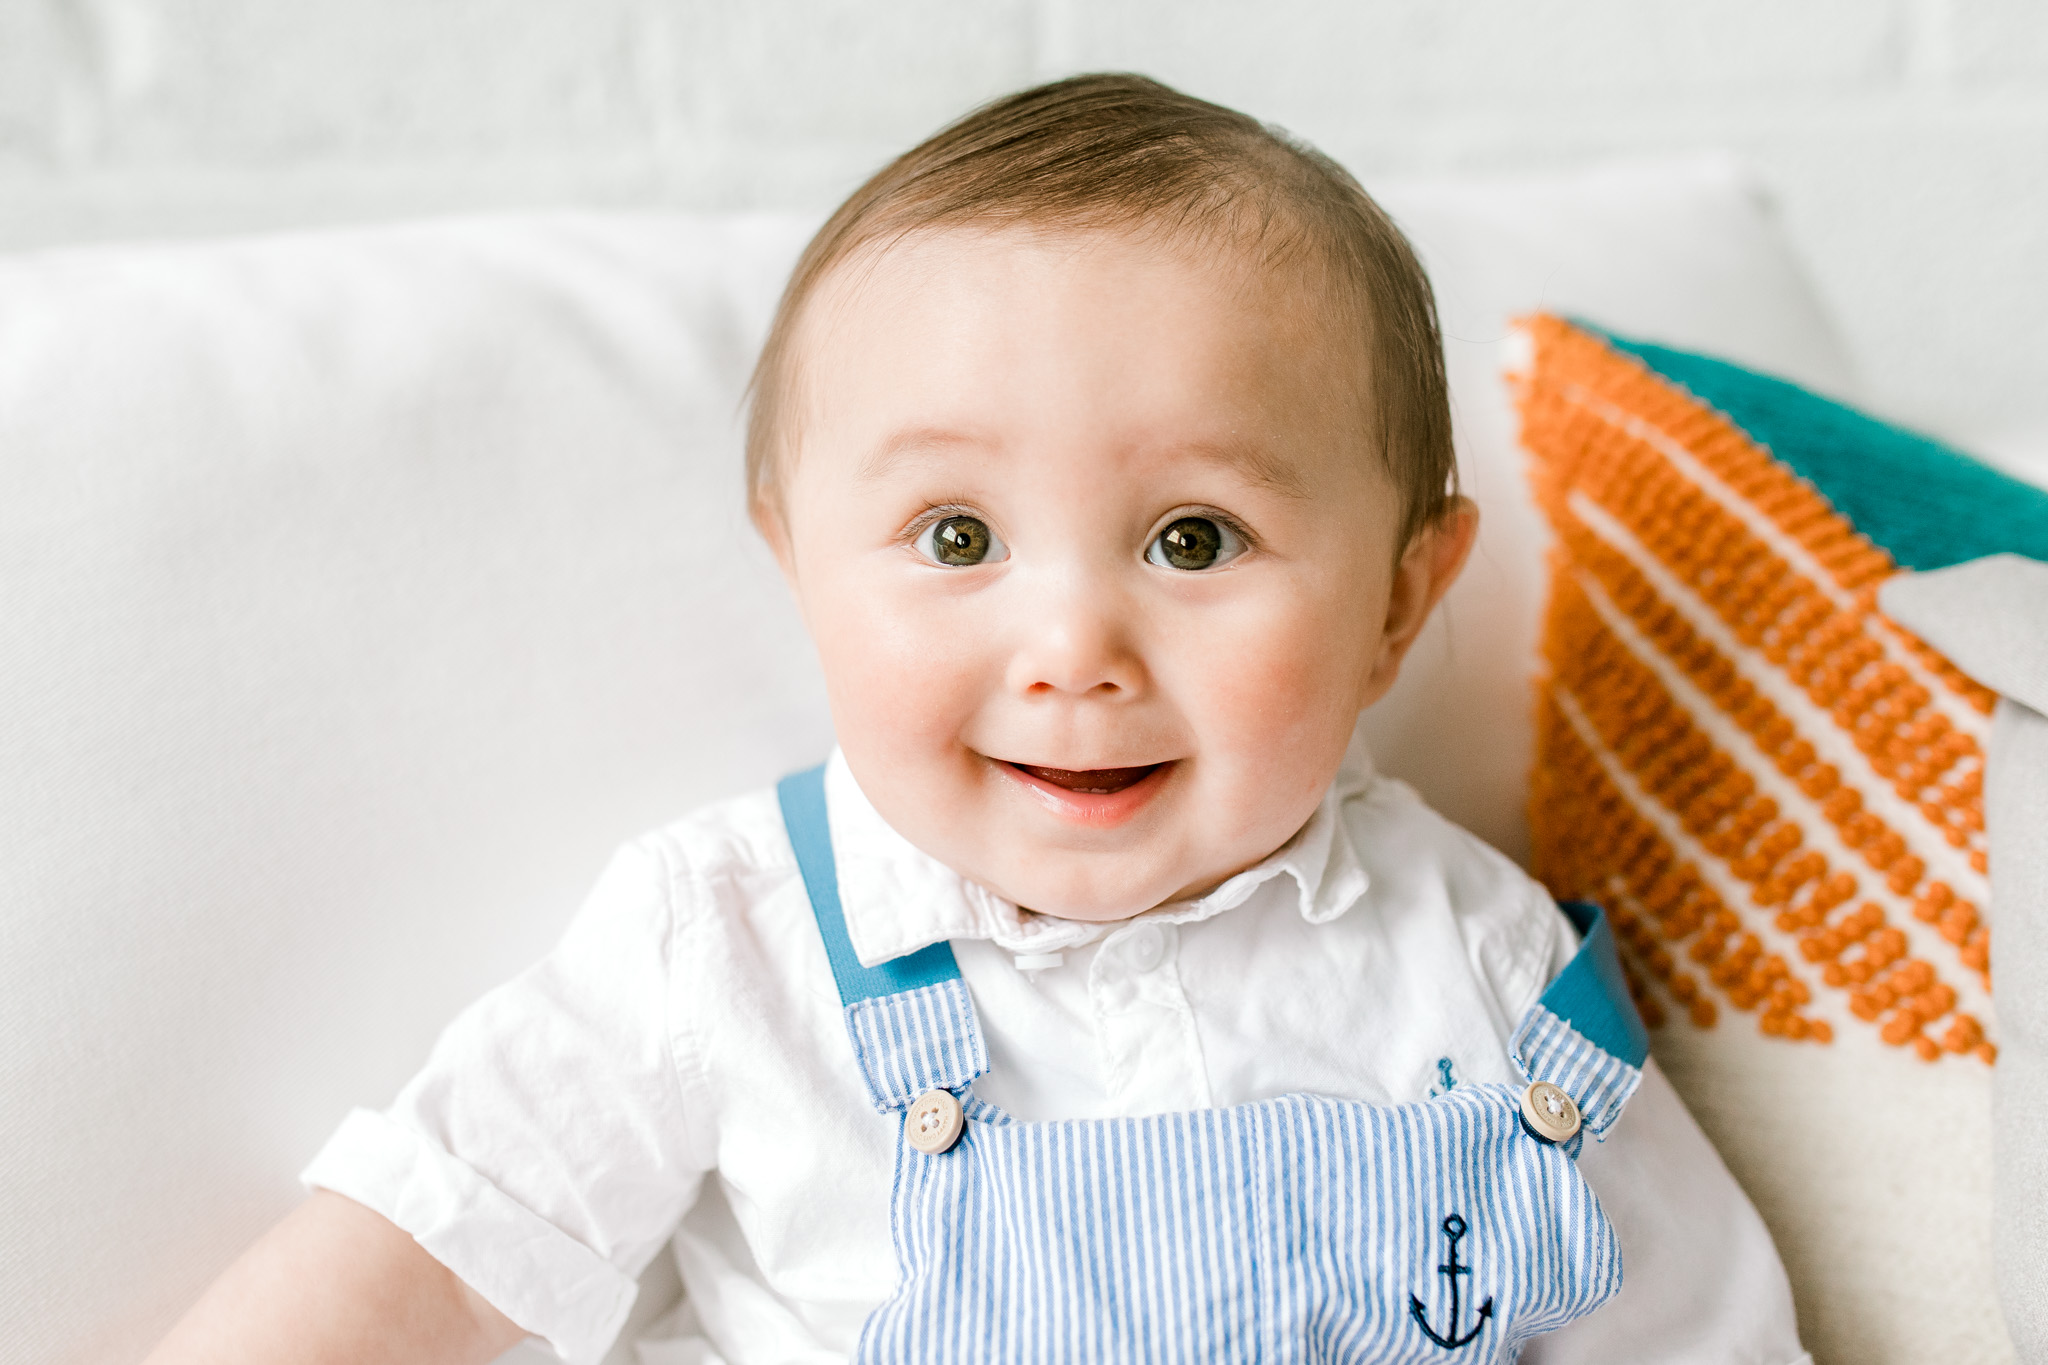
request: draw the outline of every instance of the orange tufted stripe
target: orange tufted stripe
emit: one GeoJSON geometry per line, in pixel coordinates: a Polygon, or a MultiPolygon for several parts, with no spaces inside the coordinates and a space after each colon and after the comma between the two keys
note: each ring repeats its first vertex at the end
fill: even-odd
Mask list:
{"type": "Polygon", "coordinates": [[[1654,1024],[1674,1012],[1710,1028],[1721,1003],[1755,1015],[1766,1034],[1828,1043],[1852,1025],[1926,1057],[1996,1054],[1981,1017],[1989,1008],[1990,958],[1982,803],[1984,736],[1993,697],[1876,610],[1876,587],[1898,569],[1889,556],[1725,417],[1598,337],[1551,316],[1525,320],[1534,348],[1517,392],[1537,500],[1558,535],[1546,621],[1531,813],[1537,873],[1556,894],[1608,903],[1644,1015],[1654,1024]]]}

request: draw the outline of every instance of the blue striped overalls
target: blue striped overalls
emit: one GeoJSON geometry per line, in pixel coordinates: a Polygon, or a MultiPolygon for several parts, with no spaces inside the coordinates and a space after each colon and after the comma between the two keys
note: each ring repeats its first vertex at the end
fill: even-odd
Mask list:
{"type": "Polygon", "coordinates": [[[1574,1165],[1584,1129],[1599,1134],[1617,1118],[1639,1079],[1648,1040],[1625,991],[1609,928],[1593,906],[1566,907],[1584,936],[1579,951],[1514,1031],[1510,1049],[1530,1087],[1467,1083],[1429,1100],[1384,1107],[1305,1093],[1233,1107],[1143,1117],[1030,1123],[1015,1120],[970,1092],[988,1062],[973,1008],[947,943],[868,969],[857,961],[843,923],[819,769],[784,779],[778,793],[869,1096],[882,1113],[902,1113],[891,1215],[901,1278],[895,1291],[867,1320],[854,1359],[865,1362],[1142,1361],[1496,1362],[1513,1360],[1522,1343],[1592,1311],[1621,1287],[1621,1259],[1612,1227],[1574,1165]]]}

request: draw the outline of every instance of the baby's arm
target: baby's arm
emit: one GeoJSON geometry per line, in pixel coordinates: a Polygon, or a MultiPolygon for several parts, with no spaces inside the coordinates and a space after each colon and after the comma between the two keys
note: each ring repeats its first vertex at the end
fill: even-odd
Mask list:
{"type": "Polygon", "coordinates": [[[383,1362],[420,1362],[430,1365],[483,1365],[527,1335],[387,1219],[341,1195],[316,1190],[300,1207],[274,1227],[225,1271],[147,1359],[145,1365],[373,1365],[383,1362]]]}
{"type": "Polygon", "coordinates": [[[1580,1170],[1613,1223],[1621,1246],[1624,1270],[1621,1292],[1602,1308],[1525,1348],[1521,1365],[1605,1365],[1620,1360],[1636,1365],[1796,1365],[1809,1359],[1801,1348],[1789,1285],[1768,1230],[1653,1059],[1645,1068],[1641,1086],[1603,1143],[1587,1142],[1578,1161],[1580,1170]]]}
{"type": "Polygon", "coordinates": [[[487,1361],[527,1333],[547,1339],[565,1359],[595,1363],[610,1347],[634,1300],[637,1276],[668,1242],[712,1163],[711,1146],[685,1099],[676,1059],[692,1012],[671,994],[673,876],[667,845],[651,839],[622,848],[550,955],[469,1007],[444,1030],[426,1064],[386,1111],[355,1110],[300,1177],[319,1191],[233,1266],[152,1359],[151,1365],[206,1361],[487,1361]]]}
{"type": "MultiPolygon", "coordinates": [[[[1624,1263],[1621,1292],[1594,1312],[1528,1344],[1519,1360],[1525,1365],[1800,1365],[1804,1360],[1788,1280],[1765,1224],[1653,1057],[1644,1063],[1641,1084],[1603,1141],[1585,1141],[1577,1166],[1613,1225],[1624,1263]]],[[[1530,890],[1553,939],[1546,979],[1556,977],[1578,950],[1578,938],[1542,891],[1530,890]]]]}

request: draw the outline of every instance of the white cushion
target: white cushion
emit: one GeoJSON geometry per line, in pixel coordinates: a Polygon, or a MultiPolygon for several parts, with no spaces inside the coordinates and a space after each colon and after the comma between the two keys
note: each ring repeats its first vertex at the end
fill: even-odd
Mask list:
{"type": "MultiPolygon", "coordinates": [[[[293,1175],[350,1105],[384,1103],[454,1009],[542,952],[615,842],[694,805],[818,758],[830,737],[810,650],[741,509],[737,407],[755,344],[809,221],[614,214],[479,220],[198,245],[95,248],[0,260],[0,995],[0,1338],[29,1360],[134,1357],[237,1250],[299,1197],[293,1175]]],[[[1524,181],[1387,187],[1383,199],[1418,240],[1443,295],[1465,476],[1488,518],[1473,570],[1368,730],[1384,767],[1410,777],[1452,815],[1518,853],[1543,537],[1524,495],[1499,368],[1510,315],[1546,305],[1844,389],[1848,370],[1781,240],[1738,171],[1715,161],[1524,181]]]]}
{"type": "Polygon", "coordinates": [[[1539,308],[1584,317],[1614,331],[1710,352],[1845,397],[1853,388],[1849,363],[1759,192],[1738,163],[1710,160],[1616,166],[1566,177],[1384,187],[1376,195],[1415,242],[1436,284],[1453,397],[1461,481],[1482,508],[1481,536],[1469,566],[1413,653],[1394,692],[1367,715],[1362,726],[1379,765],[1412,781],[1433,805],[1519,859],[1527,860],[1526,789],[1535,751],[1530,680],[1535,667],[1549,533],[1530,496],[1508,384],[1521,344],[1511,319],[1539,308]]]}
{"type": "Polygon", "coordinates": [[[1995,714],[1985,772],[1984,801],[1995,900],[2001,1043],[1994,1102],[1995,1264],[2005,1319],[2023,1359],[2038,1360],[2048,1351],[2048,1127],[2048,914],[2048,687],[2048,564],[2005,553],[1927,573],[1900,575],[1884,584],[1880,603],[1885,613],[1936,647],[1969,676],[2003,695],[1995,714]]]}
{"type": "Polygon", "coordinates": [[[804,222],[613,217],[472,222],[199,246],[78,251],[0,263],[0,907],[0,1152],[0,1340],[32,1360],[132,1358],[238,1249],[298,1198],[295,1174],[352,1102],[384,1103],[455,1008],[543,952],[616,841],[699,803],[816,759],[830,739],[812,658],[767,558],[744,527],[735,440],[738,394],[804,222]]]}

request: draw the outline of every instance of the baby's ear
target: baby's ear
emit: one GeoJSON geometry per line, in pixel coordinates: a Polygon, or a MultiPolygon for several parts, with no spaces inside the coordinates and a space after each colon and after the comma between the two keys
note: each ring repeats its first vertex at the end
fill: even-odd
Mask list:
{"type": "Polygon", "coordinates": [[[1379,651],[1366,687],[1364,706],[1373,704],[1393,686],[1403,660],[1434,609],[1461,572],[1475,542],[1479,523],[1479,508],[1469,498],[1454,495],[1437,519],[1414,536],[1399,558],[1390,591],[1379,651]]]}
{"type": "Polygon", "coordinates": [[[750,500],[749,516],[758,533],[762,536],[776,559],[785,579],[794,591],[795,583],[788,530],[780,504],[767,494],[758,493],[750,500]]]}

